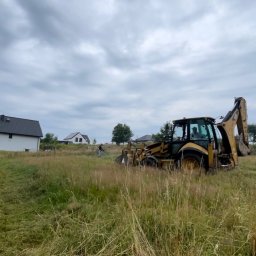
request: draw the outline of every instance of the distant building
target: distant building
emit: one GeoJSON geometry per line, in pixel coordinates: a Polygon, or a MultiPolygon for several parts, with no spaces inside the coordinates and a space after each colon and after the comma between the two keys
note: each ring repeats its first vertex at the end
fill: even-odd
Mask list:
{"type": "Polygon", "coordinates": [[[63,141],[67,143],[67,144],[71,143],[76,144],[90,144],[90,140],[88,136],[86,135],[84,135],[79,132],[75,132],[70,134],[66,137],[65,137],[63,141]]]}
{"type": "Polygon", "coordinates": [[[152,135],[145,135],[141,137],[136,139],[136,140],[133,141],[137,142],[148,142],[153,141],[152,135]]]}
{"type": "Polygon", "coordinates": [[[40,138],[43,137],[42,131],[40,125],[38,121],[19,118],[15,117],[11,117],[3,115],[0,115],[0,150],[9,151],[28,151],[35,152],[39,150],[40,142],[40,138]]]}

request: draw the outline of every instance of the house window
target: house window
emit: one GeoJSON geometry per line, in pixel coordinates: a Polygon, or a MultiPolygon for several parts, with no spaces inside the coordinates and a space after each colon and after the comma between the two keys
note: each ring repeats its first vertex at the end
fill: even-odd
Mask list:
{"type": "Polygon", "coordinates": [[[82,138],[79,138],[79,142],[82,142],[82,138]]]}
{"type": "Polygon", "coordinates": [[[75,138],[75,142],[78,142],[78,138],[75,138]]]}
{"type": "Polygon", "coordinates": [[[9,139],[12,139],[12,134],[9,134],[9,139]]]}

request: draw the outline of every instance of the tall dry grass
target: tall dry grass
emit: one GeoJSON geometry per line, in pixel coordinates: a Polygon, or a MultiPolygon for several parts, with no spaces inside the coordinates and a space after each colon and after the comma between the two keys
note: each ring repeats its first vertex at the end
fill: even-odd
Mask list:
{"type": "MultiPolygon", "coordinates": [[[[256,231],[256,206],[255,202],[256,194],[255,186],[256,174],[256,157],[249,157],[241,159],[240,167],[232,171],[220,171],[215,175],[201,176],[155,170],[151,169],[119,166],[113,163],[114,155],[110,154],[100,158],[93,154],[82,153],[69,155],[64,152],[50,154],[39,154],[31,156],[10,156],[6,168],[20,174],[30,168],[30,175],[26,176],[27,185],[22,188],[23,197],[33,199],[30,203],[34,213],[29,216],[30,222],[35,224],[34,231],[40,230],[41,235],[35,243],[20,243],[19,248],[21,255],[250,255],[254,236],[256,231]]],[[[22,234],[16,232],[16,239],[22,234]]],[[[27,234],[28,238],[32,238],[32,234],[27,234]]],[[[27,229],[25,224],[22,228],[27,229]]]]}

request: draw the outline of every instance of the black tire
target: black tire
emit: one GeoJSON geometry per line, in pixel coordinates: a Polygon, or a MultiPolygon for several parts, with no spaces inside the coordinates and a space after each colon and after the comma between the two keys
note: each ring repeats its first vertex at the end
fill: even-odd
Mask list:
{"type": "Polygon", "coordinates": [[[128,160],[128,159],[127,155],[119,155],[115,160],[116,163],[121,164],[127,164],[128,160]]]}
{"type": "Polygon", "coordinates": [[[159,167],[158,166],[157,160],[155,160],[155,159],[151,157],[147,157],[147,158],[143,160],[142,164],[145,166],[155,168],[159,167]]]}
{"type": "Polygon", "coordinates": [[[196,154],[192,153],[187,153],[182,156],[180,160],[181,164],[181,168],[183,172],[190,173],[201,174],[206,172],[205,162],[204,159],[203,155],[196,154]]]}

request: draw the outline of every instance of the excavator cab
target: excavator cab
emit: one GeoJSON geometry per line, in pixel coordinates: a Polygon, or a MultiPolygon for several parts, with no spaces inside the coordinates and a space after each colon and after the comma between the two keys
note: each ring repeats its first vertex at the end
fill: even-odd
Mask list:
{"type": "Polygon", "coordinates": [[[217,138],[214,126],[214,119],[209,117],[199,117],[197,118],[186,118],[178,120],[173,121],[174,127],[173,125],[172,139],[172,143],[177,144],[184,145],[189,142],[192,143],[197,144],[201,146],[207,150],[209,142],[214,142],[217,147],[218,141],[217,143],[217,138]]]}
{"type": "Polygon", "coordinates": [[[195,118],[186,118],[178,120],[173,121],[174,126],[173,127],[172,138],[169,147],[170,156],[178,163],[184,162],[184,161],[193,163],[198,167],[200,166],[206,169],[208,168],[208,153],[209,144],[211,144],[213,151],[217,150],[219,146],[217,137],[215,129],[215,119],[208,117],[197,117],[195,118]]]}

